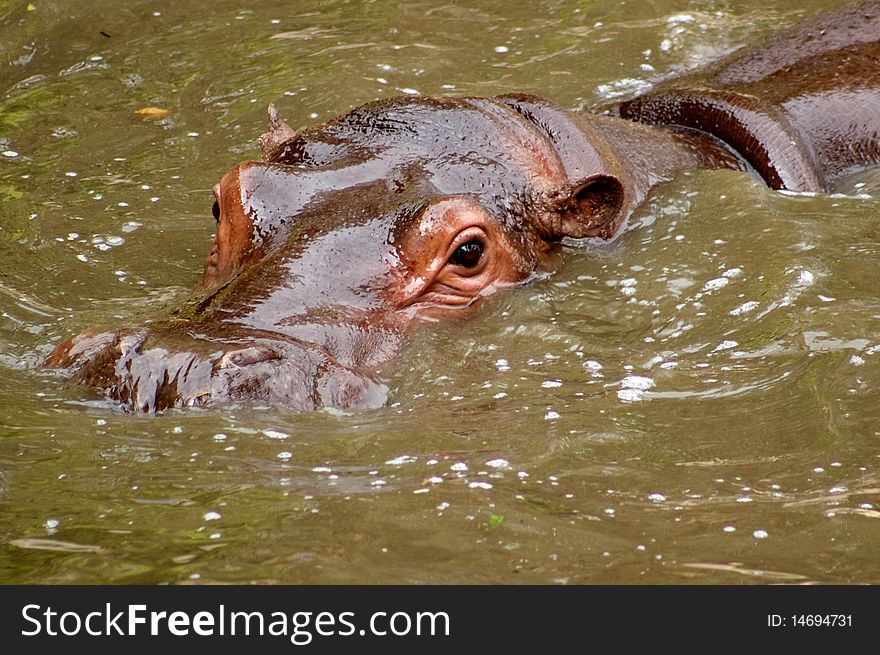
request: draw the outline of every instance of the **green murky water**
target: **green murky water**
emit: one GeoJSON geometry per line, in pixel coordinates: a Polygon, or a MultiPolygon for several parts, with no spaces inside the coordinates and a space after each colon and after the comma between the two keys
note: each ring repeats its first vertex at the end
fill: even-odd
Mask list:
{"type": "Polygon", "coordinates": [[[197,281],[212,233],[210,187],[232,164],[254,156],[269,101],[296,127],[325,119],[369,100],[394,94],[537,92],[570,107],[596,107],[633,94],[664,74],[700,64],[819,9],[828,2],[767,0],[614,2],[549,0],[537,3],[349,2],[61,2],[0,1],[0,582],[520,582],[617,583],[880,582],[880,284],[880,173],[867,173],[841,184],[839,196],[811,197],[772,193],[742,174],[693,173],[656,190],[622,239],[611,249],[569,248],[548,278],[491,298],[465,321],[426,326],[413,335],[388,375],[392,394],[385,408],[346,416],[294,415],[266,408],[172,411],[154,417],[126,414],[36,366],[56,341],[82,328],[164,310],[197,281]],[[164,118],[144,118],[133,112],[149,105],[170,110],[164,118]]]}

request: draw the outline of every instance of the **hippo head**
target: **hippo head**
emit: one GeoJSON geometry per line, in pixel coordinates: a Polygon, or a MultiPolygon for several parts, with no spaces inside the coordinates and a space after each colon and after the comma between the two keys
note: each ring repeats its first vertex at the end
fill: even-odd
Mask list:
{"type": "Polygon", "coordinates": [[[300,410],[329,406],[343,408],[381,405],[387,392],[375,376],[376,369],[396,351],[401,336],[414,317],[430,317],[467,307],[493,290],[528,279],[562,238],[611,237],[620,225],[628,201],[615,168],[595,150],[568,113],[529,95],[495,98],[401,98],[365,105],[333,121],[294,132],[270,109],[269,131],[261,138],[262,160],[239,163],[214,188],[217,230],[197,293],[169,318],[142,329],[83,335],[59,345],[48,364],[76,368],[76,380],[107,389],[110,397],[142,410],[234,400],[259,400],[300,410]]]}

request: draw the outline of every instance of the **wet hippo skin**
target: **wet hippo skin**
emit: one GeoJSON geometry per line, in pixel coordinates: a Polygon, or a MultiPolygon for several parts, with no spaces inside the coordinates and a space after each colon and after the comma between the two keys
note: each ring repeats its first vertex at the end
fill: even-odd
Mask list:
{"type": "Polygon", "coordinates": [[[376,371],[393,356],[413,319],[458,314],[487,293],[529,280],[563,239],[613,239],[652,187],[688,169],[726,168],[753,172],[773,188],[823,192],[841,175],[880,161],[880,1],[871,1],[826,14],[625,103],[609,115],[573,113],[535,96],[401,98],[368,104],[327,123],[293,131],[270,106],[269,129],[261,139],[262,159],[238,164],[214,187],[216,232],[199,287],[178,310],[146,327],[88,332],[59,343],[45,365],[71,370],[74,381],[102,389],[106,396],[136,410],[153,411],[174,407],[255,400],[301,410],[331,407],[346,409],[382,405],[387,392],[376,371]]]}

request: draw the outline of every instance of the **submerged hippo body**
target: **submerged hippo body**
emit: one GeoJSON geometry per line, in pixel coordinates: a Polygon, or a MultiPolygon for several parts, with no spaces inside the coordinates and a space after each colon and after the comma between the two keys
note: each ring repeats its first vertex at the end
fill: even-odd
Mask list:
{"type": "Polygon", "coordinates": [[[563,238],[612,239],[652,187],[686,169],[725,168],[753,171],[774,188],[821,192],[842,174],[880,161],[880,2],[872,1],[826,15],[621,105],[613,115],[577,114],[534,96],[515,95],[492,98],[402,98],[368,104],[330,122],[294,132],[270,109],[270,130],[261,138],[262,160],[238,164],[215,188],[217,229],[201,282],[191,300],[169,317],[146,328],[84,334],[61,343],[47,361],[48,366],[71,368],[76,381],[103,389],[110,398],[142,411],[243,400],[269,402],[297,410],[378,406],[387,394],[376,372],[395,352],[411,320],[466,307],[485,294],[532,277],[563,238]]]}

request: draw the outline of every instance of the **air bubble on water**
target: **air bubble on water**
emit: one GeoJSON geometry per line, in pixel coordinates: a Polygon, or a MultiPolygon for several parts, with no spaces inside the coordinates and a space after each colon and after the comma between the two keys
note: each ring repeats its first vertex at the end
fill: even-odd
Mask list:
{"type": "Polygon", "coordinates": [[[546,389],[553,388],[557,388],[562,386],[562,381],[557,379],[550,380],[546,380],[542,382],[541,387],[546,389]]]}
{"type": "Polygon", "coordinates": [[[493,488],[493,485],[487,482],[474,481],[468,484],[469,488],[474,489],[478,488],[481,489],[488,490],[493,488]]]}
{"type": "Polygon", "coordinates": [[[456,462],[450,466],[450,470],[458,472],[463,472],[468,470],[467,464],[463,462],[456,462]]]}
{"type": "Polygon", "coordinates": [[[404,454],[396,457],[391,458],[385,461],[385,464],[390,465],[403,465],[413,463],[417,461],[416,456],[404,454]]]}
{"type": "Polygon", "coordinates": [[[219,520],[222,516],[219,512],[213,511],[209,511],[204,514],[203,517],[204,520],[207,521],[219,520]]]}
{"type": "Polygon", "coordinates": [[[286,461],[292,458],[293,454],[289,451],[283,451],[278,453],[276,457],[279,459],[286,461]]]}
{"type": "Polygon", "coordinates": [[[756,301],[748,301],[730,311],[729,314],[735,316],[747,313],[753,310],[759,306],[759,303],[756,301]]]}
{"type": "Polygon", "coordinates": [[[729,284],[729,278],[725,277],[720,277],[706,282],[702,290],[705,291],[711,291],[723,288],[729,284]]]}
{"type": "Polygon", "coordinates": [[[653,502],[660,503],[658,502],[663,502],[667,499],[666,498],[663,494],[657,493],[656,492],[649,495],[647,498],[653,502]]]}
{"type": "Polygon", "coordinates": [[[551,409],[546,412],[544,416],[545,421],[546,420],[555,420],[559,418],[560,418],[560,414],[557,412],[551,409]]]}
{"type": "Polygon", "coordinates": [[[641,400],[647,391],[655,386],[654,381],[649,377],[634,375],[627,375],[620,383],[621,389],[616,393],[619,399],[629,402],[633,402],[641,400]]]}
{"type": "Polygon", "coordinates": [[[495,468],[500,468],[507,469],[511,468],[509,461],[505,459],[501,458],[496,458],[486,462],[486,465],[495,468]]]}
{"type": "Polygon", "coordinates": [[[282,439],[286,439],[290,436],[288,434],[280,431],[269,429],[265,429],[261,431],[264,435],[272,439],[276,439],[280,440],[282,439]]]}
{"type": "Polygon", "coordinates": [[[675,14],[667,18],[667,24],[674,25],[672,24],[691,23],[695,22],[695,18],[692,14],[686,13],[681,13],[679,14],[675,14]]]}
{"type": "Polygon", "coordinates": [[[501,45],[503,46],[496,46],[493,50],[497,53],[507,53],[510,49],[506,46],[501,45]]]}
{"type": "Polygon", "coordinates": [[[753,532],[753,536],[757,539],[764,539],[768,537],[769,535],[767,531],[762,529],[758,529],[753,532]]]}
{"type": "Polygon", "coordinates": [[[726,533],[732,533],[736,531],[736,527],[731,525],[726,525],[728,526],[724,526],[723,531],[726,533]]]}
{"type": "Polygon", "coordinates": [[[607,100],[612,100],[631,95],[647,90],[652,84],[646,80],[638,78],[621,78],[609,84],[601,84],[597,86],[597,91],[600,96],[607,100]]]}

